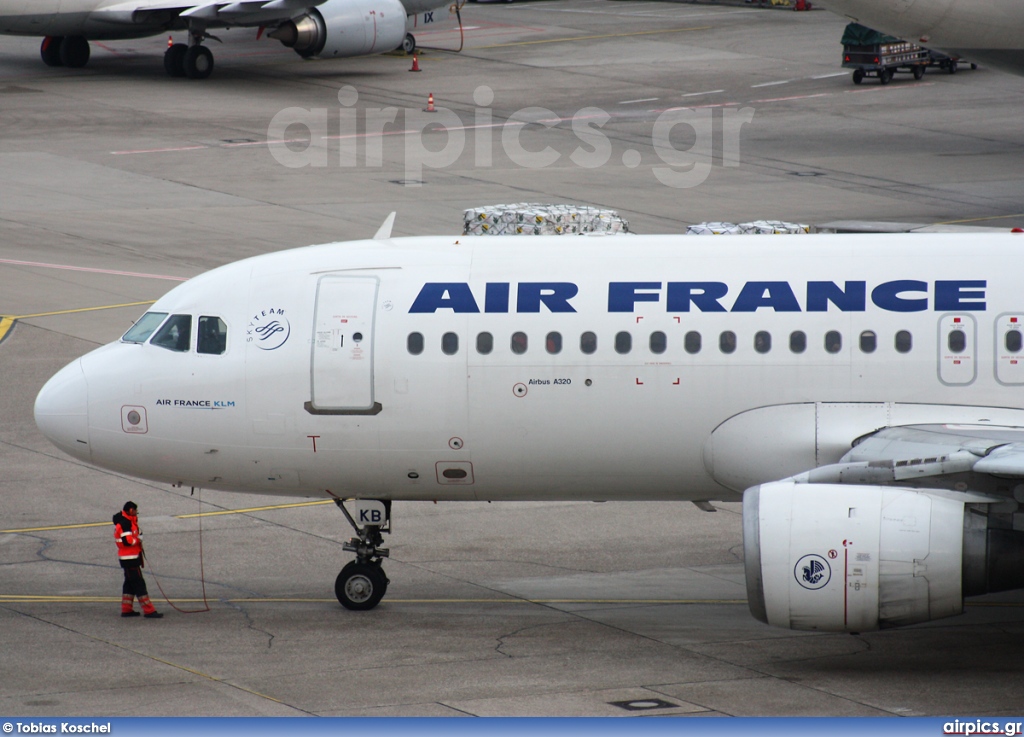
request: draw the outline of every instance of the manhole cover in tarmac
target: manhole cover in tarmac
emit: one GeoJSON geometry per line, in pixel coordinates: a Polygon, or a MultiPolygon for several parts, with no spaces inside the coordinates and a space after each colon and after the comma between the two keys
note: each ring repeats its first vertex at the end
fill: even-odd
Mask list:
{"type": "Polygon", "coordinates": [[[628,711],[642,711],[659,709],[678,708],[679,705],[659,699],[640,699],[635,700],[608,702],[609,704],[628,711]]]}

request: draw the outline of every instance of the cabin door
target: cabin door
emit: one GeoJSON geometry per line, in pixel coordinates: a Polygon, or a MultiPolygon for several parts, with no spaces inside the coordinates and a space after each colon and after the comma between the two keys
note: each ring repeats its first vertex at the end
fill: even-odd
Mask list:
{"type": "Polygon", "coordinates": [[[347,411],[372,410],[375,404],[374,391],[374,354],[375,326],[374,313],[379,283],[378,277],[364,277],[327,275],[320,278],[317,290],[311,365],[311,379],[312,409],[319,411],[347,411]]]}

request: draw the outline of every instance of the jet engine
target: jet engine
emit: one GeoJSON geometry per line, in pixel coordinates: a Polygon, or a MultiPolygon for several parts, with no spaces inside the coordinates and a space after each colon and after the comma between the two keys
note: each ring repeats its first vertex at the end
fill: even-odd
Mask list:
{"type": "Polygon", "coordinates": [[[406,36],[406,11],[400,0],[330,0],[320,6],[308,9],[306,13],[282,24],[268,34],[305,58],[319,57],[324,58],[349,57],[391,51],[399,47],[406,36]]]}
{"type": "Polygon", "coordinates": [[[975,493],[882,486],[798,483],[788,480],[755,486],[745,492],[743,502],[745,570],[749,604],[752,614],[762,622],[788,629],[859,632],[924,622],[962,613],[964,597],[1024,587],[1024,532],[1013,530],[1006,516],[989,513],[993,497],[975,493]]]}

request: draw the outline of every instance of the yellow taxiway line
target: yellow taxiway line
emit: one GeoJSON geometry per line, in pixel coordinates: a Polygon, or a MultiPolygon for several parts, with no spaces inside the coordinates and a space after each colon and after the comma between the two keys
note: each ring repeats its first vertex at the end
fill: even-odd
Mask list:
{"type": "MultiPolygon", "coordinates": [[[[185,519],[251,513],[292,508],[332,504],[334,500],[317,500],[312,501],[227,510],[220,510],[207,512],[173,515],[172,519],[185,519]]],[[[43,526],[39,527],[6,529],[0,530],[0,534],[12,534],[75,529],[109,526],[111,522],[95,522],[64,525],[43,526]]]]}
{"type": "Polygon", "coordinates": [[[18,320],[88,312],[103,310],[125,308],[153,304],[154,300],[143,301],[64,310],[22,315],[0,315],[0,343],[4,340],[18,320]]]}
{"type": "MultiPolygon", "coordinates": [[[[490,597],[486,598],[417,598],[413,599],[389,598],[388,604],[535,604],[540,605],[563,604],[593,604],[664,605],[734,605],[747,604],[746,600],[710,599],[547,599],[499,598],[490,597]]],[[[9,603],[117,603],[121,601],[121,597],[103,596],[81,596],[0,594],[0,604],[9,603]]],[[[241,597],[215,600],[226,604],[287,603],[337,603],[337,598],[263,597],[241,597]]],[[[168,601],[174,604],[205,603],[203,598],[175,598],[168,601]]]]}

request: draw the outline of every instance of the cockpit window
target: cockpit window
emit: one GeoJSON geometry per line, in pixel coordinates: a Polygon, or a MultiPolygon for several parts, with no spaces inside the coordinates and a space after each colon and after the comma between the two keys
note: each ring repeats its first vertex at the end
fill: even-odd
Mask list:
{"type": "Polygon", "coordinates": [[[150,344],[178,352],[187,352],[190,347],[191,329],[192,319],[191,315],[172,315],[156,333],[152,339],[150,344]]]}
{"type": "Polygon", "coordinates": [[[124,342],[139,343],[144,343],[166,317],[168,313],[156,312],[146,312],[124,335],[121,340],[124,342]]]}
{"type": "Polygon", "coordinates": [[[200,316],[198,322],[198,338],[197,351],[201,354],[208,354],[219,355],[224,353],[226,348],[227,326],[221,318],[213,316],[200,316]]]}

